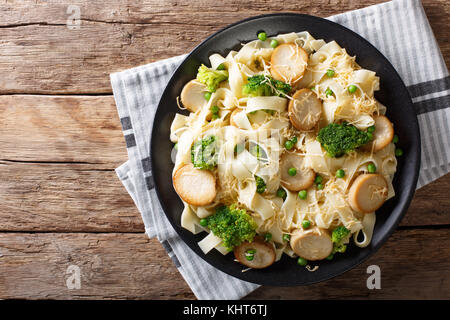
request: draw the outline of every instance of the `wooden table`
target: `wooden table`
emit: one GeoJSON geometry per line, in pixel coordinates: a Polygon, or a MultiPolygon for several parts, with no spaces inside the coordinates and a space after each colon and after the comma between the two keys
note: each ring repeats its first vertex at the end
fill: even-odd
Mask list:
{"type": "MultiPolygon", "coordinates": [[[[2,1],[0,12],[0,298],[53,299],[191,299],[195,297],[157,240],[146,237],[139,213],[115,174],[114,169],[128,159],[109,80],[110,73],[187,52],[213,32],[233,22],[255,15],[282,11],[301,12],[323,17],[381,2],[377,0],[360,2],[355,0],[275,1],[262,0],[254,2],[199,0],[194,2],[150,0],[143,4],[122,0],[108,1],[61,1],[56,4],[32,0],[13,3],[2,1]],[[79,7],[81,15],[80,29],[68,29],[67,22],[72,4],[79,7]],[[73,282],[68,281],[77,266],[80,271],[80,288],[73,282]]],[[[391,298],[450,298],[450,174],[417,191],[409,210],[398,229],[378,253],[360,266],[334,279],[307,287],[286,288],[264,287],[247,296],[254,299],[391,298]],[[381,290],[370,290],[366,288],[367,266],[377,264],[381,269],[381,290]]],[[[450,63],[449,23],[450,4],[447,0],[424,0],[425,9],[448,67],[450,63]]]]}

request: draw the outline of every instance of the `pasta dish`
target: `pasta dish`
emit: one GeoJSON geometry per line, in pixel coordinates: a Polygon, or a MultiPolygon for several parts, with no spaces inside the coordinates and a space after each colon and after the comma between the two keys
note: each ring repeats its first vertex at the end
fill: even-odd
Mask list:
{"type": "Polygon", "coordinates": [[[351,241],[358,247],[367,247],[371,240],[376,218],[375,212],[388,199],[395,195],[392,183],[400,150],[395,147],[398,138],[394,133],[393,125],[385,115],[387,108],[374,98],[374,92],[379,90],[379,77],[372,71],[362,68],[336,41],[326,42],[304,31],[268,37],[265,32],[260,32],[257,39],[242,45],[239,51],[231,51],[225,56],[215,53],[210,56],[208,66],[203,64],[198,69],[197,77],[184,85],[178,100],[179,108],[188,112],[176,114],[170,129],[170,139],[174,144],[173,187],[185,205],[181,218],[181,226],[195,234],[206,232],[204,237],[198,244],[205,254],[212,250],[217,250],[224,255],[233,252],[237,262],[254,269],[267,268],[285,254],[296,259],[299,265],[309,267],[308,261],[331,260],[338,254],[344,254],[351,241]]]}

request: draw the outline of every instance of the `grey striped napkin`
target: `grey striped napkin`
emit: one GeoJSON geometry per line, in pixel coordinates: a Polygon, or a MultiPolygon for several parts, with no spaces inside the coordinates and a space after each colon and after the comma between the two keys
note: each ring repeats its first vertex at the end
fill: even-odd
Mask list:
{"type": "MultiPolygon", "coordinates": [[[[364,37],[379,49],[394,65],[407,86],[412,97],[420,126],[422,143],[422,159],[418,188],[449,172],[450,164],[449,124],[450,116],[450,81],[449,74],[421,4],[420,0],[400,0],[385,3],[330,17],[329,19],[353,30],[364,37]]],[[[177,235],[162,211],[154,189],[149,157],[149,143],[152,120],[161,94],[171,75],[186,55],[182,55],[110,75],[114,95],[126,142],[129,160],[115,170],[118,176],[131,196],[142,215],[146,231],[149,237],[157,237],[198,299],[238,299],[246,295],[259,286],[242,281],[228,275],[212,267],[195,254],[177,235]]]]}

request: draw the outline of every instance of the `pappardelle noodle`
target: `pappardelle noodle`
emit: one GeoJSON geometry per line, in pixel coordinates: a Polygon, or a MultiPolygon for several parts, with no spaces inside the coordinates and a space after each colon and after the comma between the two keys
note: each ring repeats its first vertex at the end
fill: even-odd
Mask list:
{"type": "Polygon", "coordinates": [[[357,247],[365,247],[370,243],[375,223],[375,213],[386,200],[394,196],[392,181],[397,166],[394,128],[385,114],[387,108],[374,98],[374,92],[379,90],[379,79],[374,72],[361,68],[347,52],[334,41],[316,40],[307,31],[270,37],[260,32],[258,39],[242,45],[240,51],[231,51],[224,57],[217,53],[210,56],[208,65],[199,66],[197,77],[184,86],[179,98],[179,108],[190,111],[188,115],[177,113],[171,125],[170,138],[177,152],[173,172],[173,185],[184,204],[181,221],[183,227],[195,234],[206,231],[207,235],[198,244],[205,254],[214,249],[225,255],[233,251],[236,260],[249,268],[265,268],[277,261],[285,254],[296,259],[300,266],[309,266],[307,261],[330,260],[337,254],[343,254],[352,238],[357,247]]]}

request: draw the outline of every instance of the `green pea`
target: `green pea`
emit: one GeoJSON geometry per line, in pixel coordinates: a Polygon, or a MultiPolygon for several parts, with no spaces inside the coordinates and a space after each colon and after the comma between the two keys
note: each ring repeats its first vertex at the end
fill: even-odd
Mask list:
{"type": "Polygon", "coordinates": [[[212,93],[211,95],[211,92],[207,92],[204,94],[204,98],[209,101],[211,97],[212,93]]]}
{"type": "Polygon", "coordinates": [[[373,138],[373,134],[369,132],[367,132],[367,135],[370,140],[374,139],[373,138]]]}
{"type": "Polygon", "coordinates": [[[252,261],[254,259],[254,255],[245,255],[245,256],[248,261],[252,261]]]}
{"type": "Polygon", "coordinates": [[[286,242],[290,241],[290,235],[288,234],[284,234],[283,237],[283,241],[287,241],[286,242]]]}
{"type": "Polygon", "coordinates": [[[287,150],[291,150],[293,148],[294,144],[291,140],[287,140],[284,144],[284,145],[287,150]]]}
{"type": "Polygon", "coordinates": [[[201,226],[205,227],[209,224],[208,223],[207,219],[203,218],[204,219],[201,219],[199,223],[200,223],[201,226]]]}
{"type": "Polygon", "coordinates": [[[377,169],[374,163],[369,163],[367,167],[369,173],[375,173],[377,169]]]}
{"type": "Polygon", "coordinates": [[[295,176],[297,173],[297,169],[295,168],[292,168],[288,169],[288,174],[291,176],[295,176]]]}
{"type": "Polygon", "coordinates": [[[217,70],[225,70],[225,67],[224,63],[221,63],[217,68],[217,70]]]}
{"type": "Polygon", "coordinates": [[[251,254],[255,254],[256,253],[256,249],[250,249],[246,251],[246,253],[251,254]]]}
{"type": "Polygon", "coordinates": [[[259,34],[258,32],[258,36],[257,34],[259,40],[264,41],[267,39],[267,35],[266,32],[260,32],[259,34]]]}
{"type": "Polygon", "coordinates": [[[286,191],[282,188],[279,188],[277,191],[276,195],[278,195],[276,196],[284,199],[282,200],[285,200],[287,196],[287,195],[286,191]]]}
{"type": "Polygon", "coordinates": [[[403,150],[399,148],[396,148],[395,153],[396,156],[399,157],[403,155],[403,150]]]}
{"type": "Polygon", "coordinates": [[[174,147],[177,151],[178,149],[178,143],[175,143],[174,147]]]}
{"type": "Polygon", "coordinates": [[[328,260],[332,260],[334,258],[334,254],[330,254],[326,259],[328,260]]]}
{"type": "Polygon", "coordinates": [[[215,120],[219,118],[219,115],[215,113],[212,115],[212,119],[215,120]]]}
{"type": "Polygon", "coordinates": [[[213,114],[216,113],[220,112],[219,111],[219,107],[217,106],[212,106],[210,109],[213,114]]]}
{"type": "Polygon", "coordinates": [[[299,257],[297,261],[298,265],[302,266],[306,266],[308,263],[309,262],[305,259],[301,257],[299,257]]]}
{"type": "Polygon", "coordinates": [[[305,229],[307,229],[311,226],[311,222],[308,220],[303,220],[302,223],[302,227],[305,229]]]}
{"type": "Polygon", "coordinates": [[[301,190],[300,192],[299,190],[298,196],[300,199],[305,200],[307,197],[307,191],[305,190],[301,190]]]}
{"type": "Polygon", "coordinates": [[[392,141],[394,144],[398,143],[399,139],[400,138],[396,135],[395,134],[392,141]]]}
{"type": "Polygon", "coordinates": [[[270,45],[272,48],[276,48],[278,45],[278,41],[276,39],[272,39],[270,43],[270,45]]]}
{"type": "Polygon", "coordinates": [[[329,88],[327,88],[325,92],[325,93],[328,98],[329,95],[333,95],[334,94],[332,90],[329,88]]]}
{"type": "Polygon", "coordinates": [[[354,85],[350,85],[348,88],[348,92],[351,93],[355,93],[357,89],[358,88],[354,85]]]}
{"type": "Polygon", "coordinates": [[[294,136],[291,140],[295,145],[298,141],[298,140],[297,136],[294,136]]]}
{"type": "Polygon", "coordinates": [[[324,187],[324,185],[320,183],[318,185],[317,183],[317,188],[318,190],[322,190],[324,187]]]}
{"type": "Polygon", "coordinates": [[[335,75],[335,71],[331,69],[328,69],[326,73],[327,76],[331,78],[332,77],[335,75]]]}
{"type": "Polygon", "coordinates": [[[369,133],[373,133],[375,130],[375,126],[374,125],[370,127],[367,129],[368,134],[369,133]]]}
{"type": "Polygon", "coordinates": [[[272,234],[270,233],[266,233],[264,237],[264,239],[267,243],[268,242],[272,239],[272,234]]]}
{"type": "Polygon", "coordinates": [[[340,169],[336,171],[336,177],[339,178],[343,178],[345,175],[345,171],[342,169],[340,169]]]}
{"type": "Polygon", "coordinates": [[[316,175],[314,182],[315,184],[319,184],[323,182],[323,177],[319,175],[316,175]]]}

